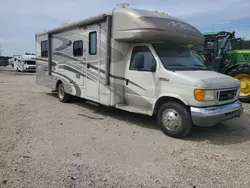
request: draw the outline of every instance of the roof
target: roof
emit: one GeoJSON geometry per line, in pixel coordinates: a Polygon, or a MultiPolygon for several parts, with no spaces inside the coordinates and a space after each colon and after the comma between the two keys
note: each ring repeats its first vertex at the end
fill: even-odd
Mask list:
{"type": "Polygon", "coordinates": [[[227,31],[217,31],[215,32],[207,32],[201,33],[205,36],[210,35],[217,35],[221,33],[231,33],[227,31]]]}
{"type": "Polygon", "coordinates": [[[36,56],[34,55],[22,55],[16,58],[26,61],[33,60],[35,60],[36,56]]]}

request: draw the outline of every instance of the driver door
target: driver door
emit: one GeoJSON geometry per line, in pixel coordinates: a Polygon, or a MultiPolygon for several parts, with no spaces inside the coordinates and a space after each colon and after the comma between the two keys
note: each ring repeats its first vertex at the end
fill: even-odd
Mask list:
{"type": "Polygon", "coordinates": [[[127,65],[125,71],[125,75],[124,94],[125,104],[135,107],[147,110],[148,109],[152,109],[152,105],[155,98],[155,93],[157,82],[157,62],[155,58],[156,54],[151,45],[138,45],[132,47],[129,53],[129,58],[127,61],[127,65]]]}

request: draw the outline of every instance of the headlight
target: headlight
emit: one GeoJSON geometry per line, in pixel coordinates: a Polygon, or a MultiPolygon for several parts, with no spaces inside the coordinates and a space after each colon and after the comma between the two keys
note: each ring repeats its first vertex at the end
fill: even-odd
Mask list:
{"type": "Polygon", "coordinates": [[[194,96],[197,101],[214,101],[215,99],[215,91],[213,90],[195,89],[197,90],[194,90],[194,96]]]}

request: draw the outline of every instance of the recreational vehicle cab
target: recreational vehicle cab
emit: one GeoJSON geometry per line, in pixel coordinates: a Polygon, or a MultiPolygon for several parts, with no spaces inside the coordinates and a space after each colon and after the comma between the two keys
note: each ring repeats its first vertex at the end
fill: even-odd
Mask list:
{"type": "Polygon", "coordinates": [[[193,125],[202,126],[211,126],[236,117],[240,117],[243,112],[242,104],[238,100],[240,82],[238,80],[222,74],[208,70],[203,64],[189,49],[190,44],[194,45],[203,41],[204,37],[196,28],[185,22],[165,14],[151,11],[126,8],[117,8],[111,12],[66,25],[44,32],[36,34],[36,59],[37,65],[36,78],[37,84],[42,85],[57,91],[59,100],[67,103],[72,95],[84,98],[105,105],[131,112],[149,115],[157,114],[158,123],[167,135],[178,138],[186,136],[190,131],[193,125]]]}
{"type": "Polygon", "coordinates": [[[25,72],[35,72],[36,70],[36,59],[35,61],[36,57],[35,54],[27,53],[23,54],[25,55],[16,56],[14,57],[13,66],[14,64],[14,69],[18,71],[25,72]]]}

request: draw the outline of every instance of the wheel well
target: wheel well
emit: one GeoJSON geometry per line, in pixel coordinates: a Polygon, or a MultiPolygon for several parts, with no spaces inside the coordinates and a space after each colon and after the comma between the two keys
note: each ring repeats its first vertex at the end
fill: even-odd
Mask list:
{"type": "Polygon", "coordinates": [[[184,103],[179,99],[172,97],[162,97],[158,99],[155,105],[154,110],[154,114],[156,114],[160,108],[162,104],[166,103],[167,102],[173,101],[183,105],[184,106],[186,106],[186,104],[184,103]]]}
{"type": "Polygon", "coordinates": [[[55,89],[57,90],[58,87],[60,83],[62,83],[61,79],[60,81],[59,79],[56,83],[56,85],[55,89]]]}

